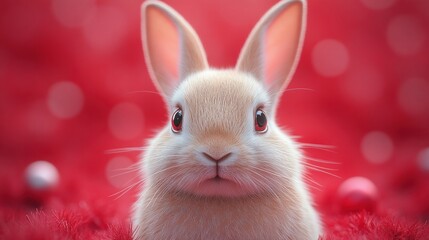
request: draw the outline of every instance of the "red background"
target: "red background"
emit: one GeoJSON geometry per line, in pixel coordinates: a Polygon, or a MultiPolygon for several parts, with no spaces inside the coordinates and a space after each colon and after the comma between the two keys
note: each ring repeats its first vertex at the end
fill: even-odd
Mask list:
{"type": "MultiPolygon", "coordinates": [[[[117,221],[127,221],[130,205],[135,200],[136,189],[127,192],[120,198],[109,196],[120,191],[133,182],[133,173],[115,176],[116,170],[138,161],[140,152],[106,153],[112,149],[143,146],[143,142],[167,122],[164,106],[148,76],[141,49],[140,32],[140,1],[48,0],[1,0],[0,6],[0,209],[3,221],[12,214],[28,213],[38,207],[44,209],[61,209],[65,207],[81,207],[88,203],[93,206],[110,206],[105,215],[113,211],[117,221]],[[49,194],[38,198],[25,184],[25,167],[36,160],[45,160],[55,164],[60,174],[59,185],[49,194]]],[[[322,185],[312,190],[320,210],[327,218],[340,214],[341,200],[336,199],[336,191],[341,182],[352,176],[364,176],[373,181],[379,192],[377,211],[420,221],[429,221],[429,28],[429,2],[424,0],[368,0],[332,1],[308,0],[308,25],[302,56],[289,90],[284,94],[278,110],[278,123],[288,129],[292,135],[301,135],[300,142],[332,146],[327,149],[305,148],[308,156],[338,163],[317,165],[337,170],[327,170],[340,178],[311,170],[308,176],[322,185]]],[[[215,67],[229,67],[234,65],[241,47],[254,24],[276,1],[235,1],[187,0],[183,1],[165,1],[183,15],[195,29],[205,46],[210,64],[215,67]]]]}

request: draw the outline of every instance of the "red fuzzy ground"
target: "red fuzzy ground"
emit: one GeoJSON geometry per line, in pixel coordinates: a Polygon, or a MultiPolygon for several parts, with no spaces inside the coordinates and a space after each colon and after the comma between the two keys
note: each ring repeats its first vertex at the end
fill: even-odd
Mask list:
{"type": "MultiPolygon", "coordinates": [[[[138,147],[167,121],[164,106],[147,74],[141,49],[139,11],[141,0],[122,1],[104,0],[1,0],[0,8],[0,239],[130,239],[130,209],[137,193],[137,188],[126,189],[135,181],[135,172],[119,171],[138,161],[140,152],[107,153],[111,148],[138,147]],[[58,170],[60,178],[58,186],[48,192],[33,191],[25,181],[25,167],[37,160],[50,161],[58,170]]],[[[329,1],[309,0],[308,27],[301,60],[289,90],[284,94],[278,110],[278,123],[300,137],[300,142],[335,146],[324,150],[317,146],[305,148],[306,156],[335,162],[339,164],[315,162],[322,167],[336,169],[323,172],[311,170],[307,173],[315,183],[308,181],[325,226],[325,239],[429,239],[429,137],[429,0],[335,0],[329,1]],[[356,208],[370,211],[351,212],[337,192],[340,184],[352,176],[362,176],[374,183],[378,193],[370,208],[363,198],[354,199],[356,208]]],[[[242,1],[218,0],[167,1],[194,26],[206,48],[209,61],[214,67],[234,66],[240,49],[251,28],[265,11],[277,1],[246,1],[246,9],[242,1]]]]}

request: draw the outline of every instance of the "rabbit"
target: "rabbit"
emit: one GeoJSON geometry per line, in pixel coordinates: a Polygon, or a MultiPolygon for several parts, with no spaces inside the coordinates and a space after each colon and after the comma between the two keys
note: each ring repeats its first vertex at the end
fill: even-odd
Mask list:
{"type": "Polygon", "coordinates": [[[133,208],[132,225],[134,239],[318,239],[322,231],[321,223],[303,179],[302,155],[299,144],[277,126],[275,120],[276,107],[295,70],[302,47],[306,23],[306,0],[282,0],[270,9],[253,28],[241,51],[235,69],[210,69],[201,41],[189,23],[172,8],[160,1],[150,0],[142,3],[142,40],[145,59],[151,79],[165,100],[171,118],[166,126],[149,142],[140,165],[140,171],[144,179],[144,185],[133,208]]]}

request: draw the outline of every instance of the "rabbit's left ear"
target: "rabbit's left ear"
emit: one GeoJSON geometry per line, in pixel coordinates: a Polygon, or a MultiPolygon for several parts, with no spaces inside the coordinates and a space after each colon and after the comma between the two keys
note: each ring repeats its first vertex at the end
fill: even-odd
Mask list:
{"type": "Polygon", "coordinates": [[[255,77],[262,82],[273,95],[275,102],[282,91],[288,84],[293,74],[297,64],[301,50],[304,36],[306,19],[306,4],[305,0],[283,0],[271,8],[260,20],[253,29],[246,41],[241,51],[236,67],[237,70],[251,73],[255,77]]]}
{"type": "Polygon", "coordinates": [[[150,0],[143,3],[142,8],[142,40],[145,57],[149,72],[153,81],[160,92],[164,94],[165,100],[168,102],[175,89],[188,75],[208,68],[208,65],[204,49],[198,36],[194,30],[184,18],[172,8],[161,1],[150,0]]]}

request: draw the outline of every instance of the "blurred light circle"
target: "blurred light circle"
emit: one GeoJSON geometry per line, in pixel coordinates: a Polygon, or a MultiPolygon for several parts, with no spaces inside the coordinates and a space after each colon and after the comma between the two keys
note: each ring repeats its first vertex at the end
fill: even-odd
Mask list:
{"type": "Polygon", "coordinates": [[[388,160],[392,156],[394,148],[393,143],[390,137],[386,134],[382,132],[376,131],[372,131],[374,132],[367,133],[364,137],[361,143],[361,150],[365,158],[370,162],[375,164],[379,164],[384,162],[388,160]]]}
{"type": "Polygon", "coordinates": [[[52,10],[55,17],[59,23],[66,27],[78,27],[83,25],[87,21],[89,17],[95,13],[96,9],[96,4],[94,0],[52,0],[52,10]]]}
{"type": "Polygon", "coordinates": [[[343,84],[345,96],[357,103],[370,104],[382,97],[385,87],[385,83],[382,75],[377,69],[365,66],[360,68],[355,72],[343,80],[343,84]]]}
{"type": "Polygon", "coordinates": [[[425,171],[429,172],[429,147],[425,149],[424,149],[419,153],[418,158],[418,163],[421,169],[425,171]]]}
{"type": "Polygon", "coordinates": [[[381,10],[386,9],[392,6],[396,1],[397,0],[361,0],[362,3],[368,8],[374,10],[381,10]]]}
{"type": "Polygon", "coordinates": [[[80,88],[74,83],[69,81],[62,81],[54,84],[49,90],[47,101],[48,106],[51,113],[55,116],[59,118],[66,119],[71,118],[77,115],[82,109],[84,101],[84,97],[82,92],[80,88]]]}
{"type": "Polygon", "coordinates": [[[398,55],[405,56],[412,55],[418,53],[422,49],[426,37],[425,34],[425,29],[419,21],[415,17],[406,15],[402,15],[394,18],[389,22],[386,35],[387,37],[387,41],[392,50],[398,55]]]}
{"type": "Polygon", "coordinates": [[[317,73],[325,77],[335,77],[345,72],[349,64],[349,54],[347,49],[344,44],[334,39],[327,39],[321,41],[317,43],[312,52],[312,62],[315,69],[317,73]]]}
{"type": "Polygon", "coordinates": [[[26,181],[29,186],[30,187],[35,190],[47,190],[52,188],[58,184],[59,179],[59,175],[56,167],[52,164],[46,161],[37,161],[32,163],[27,167],[25,177],[26,175],[26,181]]]}
{"type": "Polygon", "coordinates": [[[138,170],[133,164],[133,162],[127,157],[120,156],[114,158],[109,161],[106,167],[106,176],[108,180],[111,185],[118,188],[122,188],[131,185],[137,176],[138,170]]]}
{"type": "Polygon", "coordinates": [[[429,81],[424,79],[418,78],[413,78],[403,82],[399,89],[398,94],[398,100],[399,104],[404,111],[410,114],[415,114],[417,115],[423,113],[429,113],[429,81]]]}
{"type": "Polygon", "coordinates": [[[139,136],[142,130],[144,118],[141,110],[136,104],[132,103],[119,103],[112,109],[109,115],[108,122],[109,128],[112,134],[117,138],[121,140],[129,140],[139,136]]]}
{"type": "Polygon", "coordinates": [[[85,38],[92,48],[102,51],[107,51],[116,49],[124,38],[127,31],[127,24],[126,22],[127,16],[116,7],[112,6],[106,6],[98,8],[97,14],[91,16],[88,22],[84,25],[83,32],[85,38]]]}

